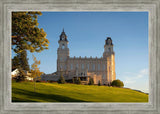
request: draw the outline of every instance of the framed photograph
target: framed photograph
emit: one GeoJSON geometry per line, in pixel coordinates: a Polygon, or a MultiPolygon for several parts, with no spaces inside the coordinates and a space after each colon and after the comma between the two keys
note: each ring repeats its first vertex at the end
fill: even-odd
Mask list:
{"type": "Polygon", "coordinates": [[[114,1],[110,0],[94,1],[72,0],[66,1],[60,0],[48,1],[28,1],[13,1],[7,0],[0,2],[1,6],[1,16],[0,27],[1,32],[0,39],[1,44],[0,53],[1,57],[0,78],[1,87],[0,108],[1,113],[58,113],[117,113],[130,114],[134,113],[139,114],[143,113],[154,114],[160,113],[160,102],[159,98],[160,94],[159,81],[160,65],[160,52],[159,45],[160,41],[159,34],[160,18],[159,20],[160,0],[150,1],[132,1],[128,0],[126,1],[120,0],[114,1]]]}

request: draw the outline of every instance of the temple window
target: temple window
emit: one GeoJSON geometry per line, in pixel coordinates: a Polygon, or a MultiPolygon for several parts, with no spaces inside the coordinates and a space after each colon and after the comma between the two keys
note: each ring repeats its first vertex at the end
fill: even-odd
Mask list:
{"type": "Polygon", "coordinates": [[[93,64],[92,67],[93,70],[95,70],[95,64],[93,64]]]}
{"type": "Polygon", "coordinates": [[[100,64],[98,64],[98,70],[100,70],[100,64]]]}
{"type": "Polygon", "coordinates": [[[81,68],[84,69],[84,64],[82,64],[81,68]]]}
{"type": "Polygon", "coordinates": [[[71,63],[70,67],[71,71],[73,69],[73,65],[71,63]]]}

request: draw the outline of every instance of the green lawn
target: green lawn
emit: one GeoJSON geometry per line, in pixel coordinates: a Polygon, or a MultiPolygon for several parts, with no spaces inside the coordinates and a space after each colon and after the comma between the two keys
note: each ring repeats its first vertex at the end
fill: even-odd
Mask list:
{"type": "Polygon", "coordinates": [[[43,82],[36,83],[36,93],[34,93],[34,89],[33,82],[12,82],[12,102],[148,102],[148,95],[147,95],[143,93],[128,89],[123,88],[109,87],[105,86],[89,85],[85,85],[67,84],[47,83],[41,83],[43,82]]]}

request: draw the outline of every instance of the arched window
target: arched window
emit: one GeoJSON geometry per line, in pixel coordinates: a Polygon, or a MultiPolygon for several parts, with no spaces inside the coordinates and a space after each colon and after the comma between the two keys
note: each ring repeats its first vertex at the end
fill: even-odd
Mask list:
{"type": "Polygon", "coordinates": [[[93,64],[92,67],[93,70],[95,70],[95,64],[93,64]]]}
{"type": "Polygon", "coordinates": [[[72,63],[71,62],[70,68],[72,71],[73,67],[72,63]]]}
{"type": "Polygon", "coordinates": [[[103,70],[105,70],[105,63],[103,66],[103,70]]]}
{"type": "Polygon", "coordinates": [[[78,68],[79,64],[78,66],[78,62],[76,65],[76,68],[78,68]]]}
{"type": "Polygon", "coordinates": [[[87,69],[89,70],[89,62],[87,65],[87,69]]]}
{"type": "Polygon", "coordinates": [[[108,51],[111,52],[111,48],[108,48],[108,51]]]}
{"type": "Polygon", "coordinates": [[[82,64],[81,68],[84,69],[84,64],[82,64]]]}
{"type": "Polygon", "coordinates": [[[98,70],[100,70],[100,64],[98,64],[98,70]]]}
{"type": "Polygon", "coordinates": [[[65,47],[64,43],[63,45],[62,43],[62,49],[66,48],[65,47]]]}

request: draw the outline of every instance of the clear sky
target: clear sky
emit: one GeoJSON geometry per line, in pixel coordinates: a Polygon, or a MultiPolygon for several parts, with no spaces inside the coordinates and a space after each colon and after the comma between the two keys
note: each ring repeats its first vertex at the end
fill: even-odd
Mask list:
{"type": "MultiPolygon", "coordinates": [[[[148,92],[148,61],[148,12],[43,12],[42,16],[38,16],[39,27],[45,29],[43,30],[47,33],[47,37],[50,43],[49,45],[49,49],[45,50],[40,53],[32,53],[38,58],[36,59],[41,60],[40,70],[46,73],[52,73],[56,71],[57,50],[58,46],[59,35],[61,34],[63,27],[65,32],[68,37],[70,54],[71,57],[75,56],[88,57],[92,56],[93,57],[100,57],[103,55],[105,40],[107,36],[111,36],[114,46],[115,55],[116,71],[116,78],[122,80],[124,83],[125,87],[141,90],[145,92],[148,92]]],[[[29,64],[33,64],[32,54],[28,52],[29,64]]]]}

